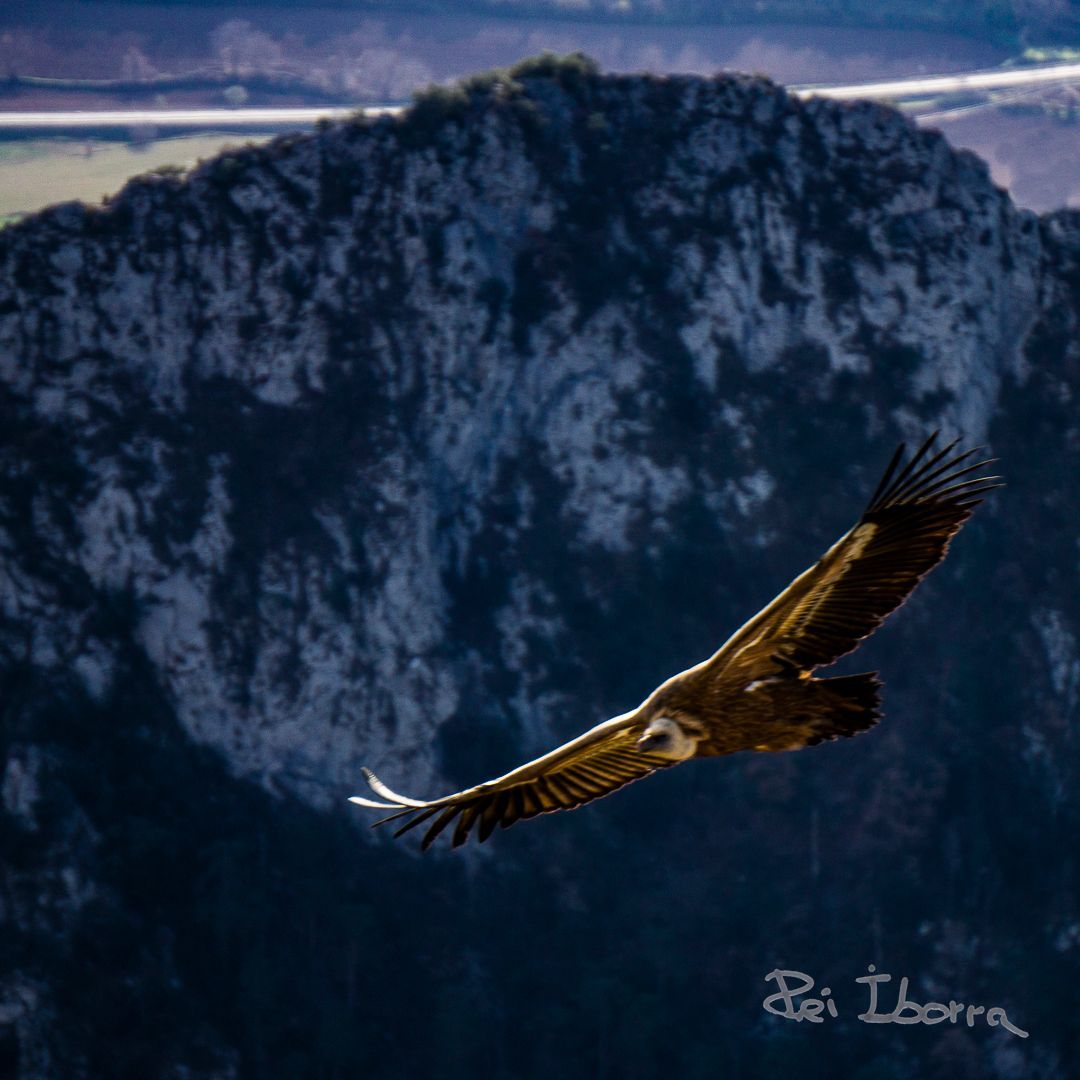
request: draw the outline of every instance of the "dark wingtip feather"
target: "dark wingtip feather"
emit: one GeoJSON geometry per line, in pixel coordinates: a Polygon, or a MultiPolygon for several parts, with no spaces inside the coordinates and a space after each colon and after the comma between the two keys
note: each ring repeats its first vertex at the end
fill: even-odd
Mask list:
{"type": "Polygon", "coordinates": [[[451,848],[459,847],[466,842],[480,809],[479,805],[474,803],[465,807],[460,816],[452,838],[451,848]]]}
{"type": "Polygon", "coordinates": [[[932,449],[938,435],[936,430],[905,464],[897,476],[886,488],[874,504],[875,507],[888,505],[897,500],[901,492],[907,489],[929,470],[933,468],[956,445],[957,439],[947,445],[927,460],[924,460],[932,449]]]}
{"type": "Polygon", "coordinates": [[[452,805],[444,810],[427,831],[421,843],[421,850],[426,851],[450,822],[462,809],[461,805],[452,805]]]}
{"type": "Polygon", "coordinates": [[[417,811],[413,808],[409,808],[404,812],[412,815],[407,822],[400,827],[393,833],[393,837],[396,839],[412,829],[426,821],[438,811],[440,807],[434,807],[423,811],[417,811]]]}
{"type": "Polygon", "coordinates": [[[508,794],[504,792],[491,799],[481,812],[477,835],[478,842],[483,843],[489,838],[495,827],[504,816],[504,812],[510,801],[508,794]]]}
{"type": "Polygon", "coordinates": [[[986,447],[978,446],[953,454],[960,440],[954,439],[936,452],[931,452],[939,432],[935,431],[897,473],[897,465],[903,444],[894,455],[864,513],[870,514],[895,506],[922,503],[960,505],[960,499],[991,489],[987,484],[1002,479],[997,476],[970,476],[978,470],[994,464],[998,459],[992,457],[977,461],[970,460],[986,447]]]}
{"type": "Polygon", "coordinates": [[[963,462],[985,448],[975,447],[945,460],[947,454],[956,444],[955,440],[939,454],[935,456],[909,477],[905,483],[891,492],[889,501],[894,503],[911,501],[913,496],[924,494],[939,483],[947,482],[951,477],[958,476],[977,468],[991,460],[968,464],[962,469],[958,468],[963,462]]]}
{"type": "Polygon", "coordinates": [[[869,507],[874,507],[882,493],[888,486],[899,462],[902,457],[905,450],[905,443],[899,443],[869,502],[869,507]]]}
{"type": "Polygon", "coordinates": [[[401,808],[394,813],[381,818],[372,823],[372,827],[374,828],[401,818],[401,817],[412,814],[416,812],[414,808],[401,808]]]}

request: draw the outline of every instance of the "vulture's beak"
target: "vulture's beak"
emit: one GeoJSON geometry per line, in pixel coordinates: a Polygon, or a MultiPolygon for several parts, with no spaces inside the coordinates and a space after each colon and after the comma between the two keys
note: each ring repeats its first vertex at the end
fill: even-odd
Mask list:
{"type": "Polygon", "coordinates": [[[647,731],[638,739],[636,746],[640,752],[648,752],[661,749],[667,745],[670,736],[666,731],[647,731]]]}

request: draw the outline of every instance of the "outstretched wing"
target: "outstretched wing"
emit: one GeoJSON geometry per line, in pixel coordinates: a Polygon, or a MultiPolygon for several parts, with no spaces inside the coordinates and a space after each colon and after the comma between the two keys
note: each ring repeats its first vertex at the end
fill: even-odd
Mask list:
{"type": "Polygon", "coordinates": [[[710,675],[734,665],[753,667],[771,659],[805,672],[832,663],[852,650],[907,598],[921,579],[944,558],[950,541],[989,490],[1000,486],[999,477],[980,474],[994,459],[971,461],[980,448],[954,454],[959,439],[934,453],[935,432],[902,468],[905,447],[900,445],[861,519],[827,553],[730,639],[702,668],[710,675]]]}
{"type": "Polygon", "coordinates": [[[632,713],[604,722],[562,746],[494,780],[436,800],[421,801],[399,796],[384,785],[369,769],[362,770],[371,789],[385,801],[354,797],[349,800],[360,805],[397,811],[374,825],[405,818],[395,837],[435,817],[424,836],[422,848],[426,850],[438,835],[456,818],[452,847],[465,843],[475,826],[480,843],[487,839],[497,824],[505,828],[520,820],[559,810],[573,809],[603,796],[674,762],[639,750],[636,745],[645,725],[632,713]]]}

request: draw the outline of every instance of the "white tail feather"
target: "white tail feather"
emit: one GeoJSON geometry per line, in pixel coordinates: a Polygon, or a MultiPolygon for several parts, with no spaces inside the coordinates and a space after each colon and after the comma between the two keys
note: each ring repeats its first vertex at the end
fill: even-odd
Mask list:
{"type": "Polygon", "coordinates": [[[429,803],[408,798],[397,794],[383,784],[373,772],[366,768],[362,768],[362,773],[370,788],[377,794],[399,806],[406,806],[418,808],[424,808],[430,805],[429,803]]]}

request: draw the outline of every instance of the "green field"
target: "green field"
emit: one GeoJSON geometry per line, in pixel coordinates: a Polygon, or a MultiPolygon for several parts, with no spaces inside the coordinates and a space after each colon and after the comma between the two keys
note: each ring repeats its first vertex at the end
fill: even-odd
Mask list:
{"type": "Polygon", "coordinates": [[[273,135],[246,136],[210,134],[156,140],[137,146],[113,141],[78,139],[67,137],[0,141],[0,227],[27,214],[56,203],[76,199],[94,203],[116,192],[132,177],[165,165],[189,168],[200,159],[212,157],[228,146],[268,141],[273,135]]]}

